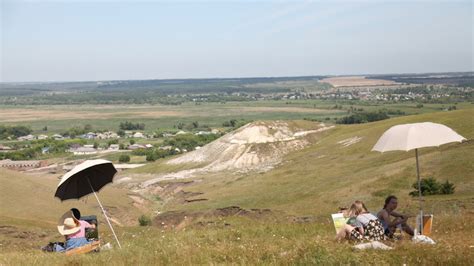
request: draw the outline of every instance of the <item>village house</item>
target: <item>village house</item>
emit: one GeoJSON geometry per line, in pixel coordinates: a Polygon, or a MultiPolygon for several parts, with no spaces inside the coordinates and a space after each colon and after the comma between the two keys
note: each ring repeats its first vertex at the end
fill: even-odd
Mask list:
{"type": "Polygon", "coordinates": [[[126,148],[129,150],[143,149],[146,148],[144,145],[138,144],[132,144],[134,145],[130,145],[126,148]]]}
{"type": "Polygon", "coordinates": [[[48,139],[48,136],[46,135],[38,135],[37,138],[39,140],[44,140],[48,139]]]}
{"type": "Polygon", "coordinates": [[[97,154],[97,150],[95,148],[91,147],[79,147],[74,149],[72,148],[68,150],[73,153],[75,155],[84,155],[97,154]]]}
{"type": "Polygon", "coordinates": [[[55,140],[64,140],[64,137],[62,135],[58,134],[55,134],[51,137],[55,140]]]}
{"type": "Polygon", "coordinates": [[[17,140],[20,141],[30,141],[35,139],[35,136],[30,134],[30,135],[18,137],[17,140]]]}
{"type": "Polygon", "coordinates": [[[137,132],[133,134],[133,138],[146,138],[144,134],[140,132],[137,132]]]}
{"type": "Polygon", "coordinates": [[[172,150],[173,147],[171,146],[161,146],[157,149],[162,150],[172,150]]]}
{"type": "Polygon", "coordinates": [[[88,132],[90,133],[85,134],[85,138],[88,139],[95,139],[97,136],[97,134],[92,132],[88,132]]]}
{"type": "Polygon", "coordinates": [[[206,131],[200,131],[194,134],[197,135],[210,135],[214,134],[214,133],[206,131]]]}
{"type": "Polygon", "coordinates": [[[97,136],[98,139],[118,139],[119,137],[117,133],[109,131],[102,133],[98,133],[97,136]]]}

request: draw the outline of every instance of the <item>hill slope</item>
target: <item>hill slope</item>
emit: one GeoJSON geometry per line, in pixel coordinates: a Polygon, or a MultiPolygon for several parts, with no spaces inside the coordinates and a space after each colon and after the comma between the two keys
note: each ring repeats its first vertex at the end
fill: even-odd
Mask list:
{"type": "MultiPolygon", "coordinates": [[[[438,245],[416,245],[407,239],[388,243],[395,248],[387,252],[373,251],[353,252],[352,245],[334,242],[334,229],[328,215],[342,205],[346,205],[356,199],[363,199],[373,212],[380,208],[384,197],[392,192],[400,197],[399,209],[413,213],[417,210],[417,202],[407,195],[416,179],[414,152],[394,152],[382,154],[369,151],[385,130],[396,124],[429,121],[446,124],[471,141],[474,136],[474,111],[467,110],[403,117],[369,124],[342,126],[304,137],[308,144],[305,148],[286,154],[279,165],[264,173],[249,172],[245,174],[231,170],[209,173],[198,177],[200,182],[182,184],[187,194],[200,193],[199,197],[209,200],[187,202],[163,201],[165,210],[182,210],[211,209],[235,205],[245,208],[269,208],[282,211],[274,213],[282,216],[283,220],[258,220],[246,217],[228,216],[221,219],[205,218],[192,226],[167,230],[157,227],[131,227],[117,228],[123,247],[96,254],[72,257],[44,253],[37,249],[48,241],[61,239],[55,228],[56,219],[67,207],[78,206],[85,213],[98,213],[94,198],[85,203],[74,201],[62,203],[52,197],[58,180],[54,177],[31,176],[4,170],[0,171],[1,192],[0,199],[0,264],[13,265],[115,264],[120,265],[159,264],[349,264],[415,264],[472,265],[474,260],[472,249],[474,194],[474,143],[470,141],[460,144],[449,144],[438,148],[422,149],[420,159],[422,176],[432,176],[441,180],[448,179],[457,185],[454,195],[426,197],[425,210],[436,214],[433,236],[438,245]],[[315,219],[285,220],[285,214],[308,215],[315,219]],[[45,231],[50,237],[43,237],[45,231]]],[[[104,205],[117,207],[114,217],[130,215],[134,212],[126,190],[108,185],[100,194],[104,205]]],[[[172,165],[157,162],[142,168],[141,173],[148,171],[150,175],[160,174],[197,167],[193,165],[172,165]]],[[[101,235],[104,241],[114,241],[103,225],[101,235]]],[[[120,174],[124,176],[140,172],[134,170],[120,174]]],[[[167,182],[172,190],[177,182],[167,182]]]]}
{"type": "MultiPolygon", "coordinates": [[[[0,173],[0,181],[1,185],[0,192],[0,221],[10,224],[34,224],[39,227],[50,227],[56,223],[58,218],[68,209],[74,207],[79,208],[83,215],[88,215],[95,214],[99,216],[101,211],[97,202],[93,195],[85,197],[80,200],[69,200],[62,202],[53,196],[59,181],[55,176],[29,175],[1,168],[0,173]]],[[[122,224],[136,223],[136,217],[138,217],[138,212],[135,208],[131,208],[132,201],[127,195],[128,191],[123,189],[116,188],[109,185],[105,187],[98,193],[102,203],[112,217],[118,222],[122,224]]]]}
{"type": "MultiPolygon", "coordinates": [[[[345,206],[355,199],[365,200],[372,209],[380,208],[384,197],[390,194],[397,194],[406,205],[402,206],[412,212],[416,210],[417,202],[408,196],[408,192],[412,190],[411,186],[416,179],[414,152],[391,152],[383,154],[369,151],[385,130],[394,125],[398,124],[428,121],[440,123],[447,125],[468,139],[474,139],[474,110],[463,110],[452,112],[446,112],[403,117],[372,123],[358,125],[338,126],[334,129],[318,134],[318,140],[309,138],[311,145],[304,149],[292,152],[283,157],[283,163],[276,168],[266,173],[250,174],[221,173],[202,177],[202,181],[186,189],[191,192],[204,193],[198,196],[209,200],[184,204],[167,204],[166,209],[208,209],[236,205],[246,208],[272,208],[296,214],[319,214],[326,215],[341,206],[345,206]]],[[[420,150],[421,177],[434,177],[442,181],[449,180],[457,185],[456,193],[452,196],[445,196],[440,200],[449,202],[453,198],[466,199],[470,207],[473,203],[474,185],[474,145],[472,140],[464,143],[443,145],[439,148],[428,148],[420,150]]],[[[427,208],[435,211],[436,205],[429,203],[437,197],[429,197],[427,201],[427,208]]]]}

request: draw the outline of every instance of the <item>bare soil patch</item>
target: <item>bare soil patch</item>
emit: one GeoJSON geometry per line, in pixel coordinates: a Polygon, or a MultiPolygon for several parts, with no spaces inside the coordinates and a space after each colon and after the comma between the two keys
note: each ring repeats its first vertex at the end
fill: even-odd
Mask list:
{"type": "Polygon", "coordinates": [[[278,212],[275,212],[269,209],[244,209],[238,206],[230,206],[228,207],[205,211],[171,211],[160,214],[154,218],[153,225],[164,229],[174,229],[179,230],[189,226],[200,226],[214,224],[220,222],[225,226],[229,226],[229,223],[222,222],[222,218],[234,216],[245,217],[256,219],[260,219],[276,217],[282,215],[278,212]]]}
{"type": "MultiPolygon", "coordinates": [[[[278,112],[299,113],[334,113],[334,110],[320,109],[311,108],[293,107],[246,107],[241,110],[241,111],[248,112],[278,112]]],[[[237,110],[235,111],[239,111],[241,109],[237,110]]]]}
{"type": "Polygon", "coordinates": [[[399,84],[393,81],[378,79],[367,79],[366,77],[360,76],[348,76],[346,77],[334,77],[322,79],[320,82],[327,83],[331,84],[334,87],[347,87],[370,86],[383,86],[399,84]]]}
{"type": "Polygon", "coordinates": [[[288,215],[281,211],[266,209],[258,209],[254,208],[250,209],[245,209],[238,206],[230,206],[226,207],[203,211],[171,211],[159,214],[153,220],[153,225],[163,229],[170,229],[181,230],[187,227],[215,226],[219,227],[232,225],[224,218],[231,217],[246,217],[254,220],[273,221],[288,223],[295,223],[299,224],[304,223],[313,223],[318,222],[331,224],[332,222],[329,217],[309,216],[298,216],[288,215]]]}
{"type": "Polygon", "coordinates": [[[40,243],[44,242],[46,244],[51,237],[49,232],[40,232],[29,230],[22,229],[15,226],[5,225],[0,225],[0,250],[19,249],[27,249],[40,248],[36,243],[40,243]]]}
{"type": "Polygon", "coordinates": [[[84,119],[108,119],[116,117],[153,117],[182,116],[186,114],[184,112],[174,111],[168,111],[152,110],[144,112],[138,112],[131,110],[128,112],[110,112],[101,109],[93,110],[55,110],[21,109],[0,109],[0,122],[14,122],[35,121],[47,119],[50,120],[84,119]]]}

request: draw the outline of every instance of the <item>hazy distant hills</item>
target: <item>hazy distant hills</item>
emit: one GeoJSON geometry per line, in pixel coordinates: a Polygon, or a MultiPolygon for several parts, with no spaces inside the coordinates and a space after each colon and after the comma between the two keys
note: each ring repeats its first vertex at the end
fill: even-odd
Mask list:
{"type": "MultiPolygon", "coordinates": [[[[104,92],[139,91],[151,91],[166,94],[199,93],[211,93],[220,92],[224,93],[241,92],[278,92],[289,91],[283,86],[271,86],[271,84],[277,84],[294,83],[299,84],[317,83],[317,81],[330,76],[321,76],[279,77],[228,78],[190,79],[160,79],[138,80],[120,80],[98,81],[68,82],[23,82],[1,83],[0,96],[13,96],[62,92],[104,92]]],[[[474,72],[451,72],[449,73],[398,74],[375,75],[371,74],[362,75],[371,78],[390,80],[401,83],[424,84],[474,85],[474,72]]]]}
{"type": "MultiPolygon", "coordinates": [[[[139,80],[121,80],[99,81],[71,82],[48,82],[26,83],[17,82],[15,83],[2,83],[1,87],[0,95],[19,95],[20,91],[26,91],[30,93],[55,92],[59,91],[66,92],[84,91],[88,92],[99,91],[126,91],[135,90],[160,92],[165,94],[184,93],[206,93],[220,91],[220,92],[253,91],[249,86],[258,84],[267,83],[310,81],[316,81],[326,76],[306,76],[304,77],[267,77],[245,78],[224,78],[202,79],[161,79],[139,80]]],[[[270,87],[265,90],[272,90],[270,87]]],[[[282,89],[276,89],[278,92],[282,89]]]]}
{"type": "Polygon", "coordinates": [[[386,75],[381,75],[376,77],[380,79],[390,80],[401,83],[422,84],[444,84],[448,85],[469,86],[474,86],[474,72],[462,72],[458,73],[434,73],[420,74],[386,75]]]}

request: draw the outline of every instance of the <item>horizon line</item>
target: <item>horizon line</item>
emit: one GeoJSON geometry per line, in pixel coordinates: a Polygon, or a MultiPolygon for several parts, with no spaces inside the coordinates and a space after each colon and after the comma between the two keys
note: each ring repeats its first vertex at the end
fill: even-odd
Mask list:
{"type": "Polygon", "coordinates": [[[329,77],[339,77],[362,76],[373,76],[396,75],[411,75],[434,74],[452,74],[457,73],[470,74],[474,74],[474,70],[467,71],[459,71],[437,72],[411,72],[393,73],[372,74],[368,73],[360,74],[328,74],[308,75],[286,76],[251,76],[229,77],[218,77],[196,78],[155,78],[133,79],[114,79],[92,80],[79,80],[57,81],[0,81],[0,84],[22,83],[26,84],[45,83],[70,83],[93,82],[99,82],[122,81],[145,81],[158,80],[162,81],[181,80],[220,80],[241,79],[264,78],[289,78],[322,77],[320,76],[329,77]]]}

